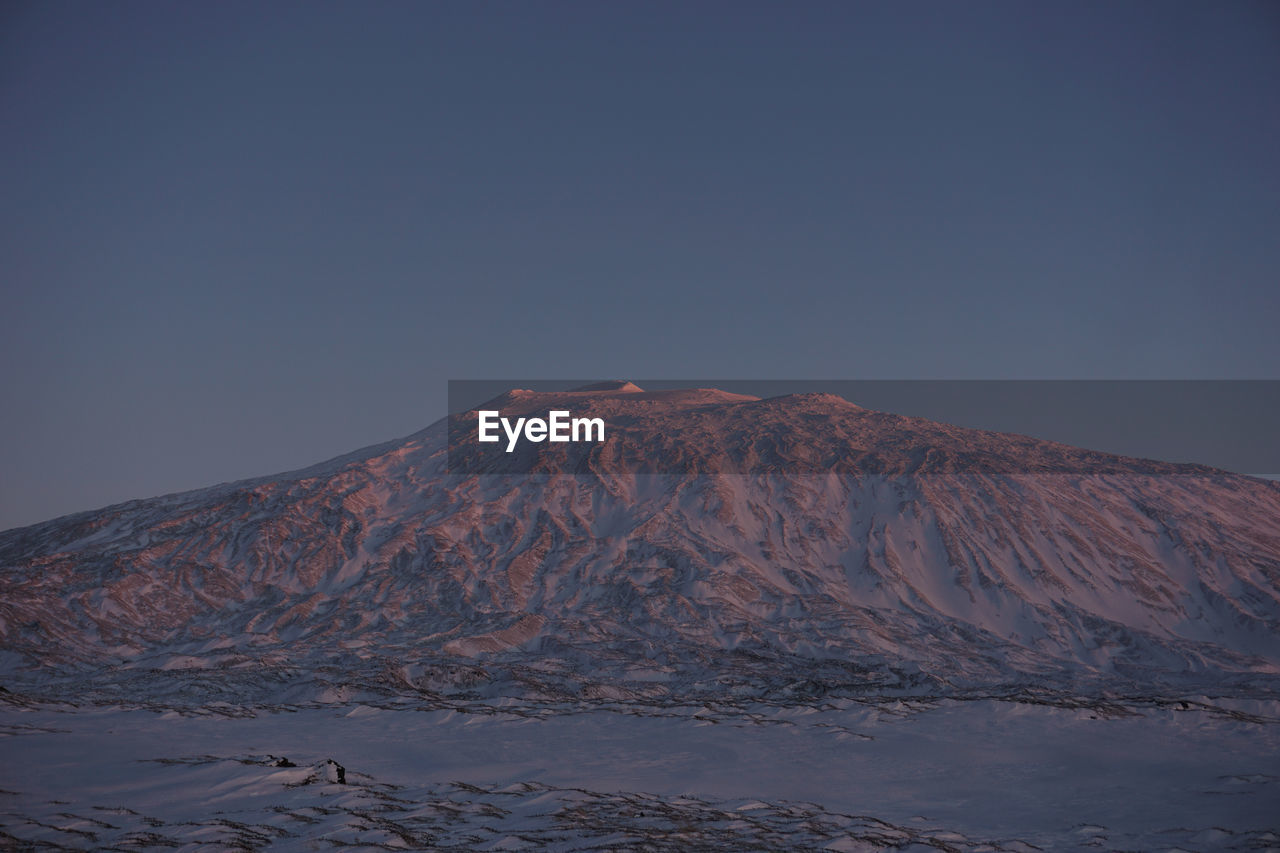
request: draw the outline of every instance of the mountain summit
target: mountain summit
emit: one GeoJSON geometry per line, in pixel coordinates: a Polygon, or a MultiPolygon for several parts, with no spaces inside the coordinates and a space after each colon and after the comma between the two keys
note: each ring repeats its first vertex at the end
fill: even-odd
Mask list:
{"type": "Polygon", "coordinates": [[[0,534],[0,636],[11,676],[34,679],[32,667],[107,673],[120,680],[195,669],[254,678],[265,692],[288,672],[343,672],[342,683],[376,690],[502,689],[550,693],[763,695],[778,689],[988,688],[1052,676],[1066,683],[1177,684],[1271,676],[1280,664],[1280,485],[1202,467],[1129,459],[1015,435],[974,430],[867,410],[828,394],[761,399],[710,389],[646,392],[627,382],[549,394],[513,390],[495,401],[514,413],[572,405],[576,414],[606,414],[621,443],[591,451],[571,473],[550,464],[529,476],[459,473],[449,458],[450,433],[474,425],[474,412],[458,414],[417,434],[289,474],[110,507],[0,534]]]}
{"type": "Polygon", "coordinates": [[[629,381],[607,381],[605,382],[593,383],[578,387],[572,390],[578,392],[599,392],[604,391],[624,393],[638,393],[644,391],[640,387],[629,381]]]}

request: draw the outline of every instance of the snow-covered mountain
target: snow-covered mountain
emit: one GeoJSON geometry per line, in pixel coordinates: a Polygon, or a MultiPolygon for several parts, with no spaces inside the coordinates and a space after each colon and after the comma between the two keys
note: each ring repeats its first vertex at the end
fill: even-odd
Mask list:
{"type": "Polygon", "coordinates": [[[463,442],[450,465],[448,439],[474,431],[475,412],[458,415],[411,436],[293,473],[115,506],[0,534],[0,644],[10,685],[92,672],[99,687],[171,675],[179,693],[232,679],[277,699],[356,690],[413,693],[501,688],[575,696],[749,695],[895,689],[980,690],[1016,684],[1186,685],[1272,678],[1280,668],[1280,484],[1195,466],[1125,458],[1028,438],[870,411],[830,395],[794,395],[763,400],[706,389],[649,393],[627,384],[556,394],[512,391],[485,407],[523,415],[559,407],[609,420],[611,440],[600,446],[527,445],[511,456],[530,474],[505,473],[513,458],[468,456],[463,442]]]}

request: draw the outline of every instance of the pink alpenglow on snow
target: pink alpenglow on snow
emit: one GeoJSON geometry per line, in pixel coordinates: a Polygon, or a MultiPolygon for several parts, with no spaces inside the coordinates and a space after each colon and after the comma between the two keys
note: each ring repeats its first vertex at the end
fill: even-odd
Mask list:
{"type": "Polygon", "coordinates": [[[342,846],[587,849],[640,847],[877,849],[915,845],[954,850],[1273,846],[1280,684],[1280,484],[1201,467],[1130,458],[867,410],[830,394],[761,399],[709,389],[648,392],[628,383],[547,394],[513,390],[477,409],[498,414],[481,453],[479,415],[465,412],[410,436],[295,472],[110,507],[0,534],[0,638],[7,728],[2,837],[17,845],[124,846],[144,834],[160,843],[305,849],[322,837],[342,846]],[[576,418],[603,423],[588,442],[573,443],[576,418]],[[545,441],[528,437],[531,419],[545,419],[545,441]]]}

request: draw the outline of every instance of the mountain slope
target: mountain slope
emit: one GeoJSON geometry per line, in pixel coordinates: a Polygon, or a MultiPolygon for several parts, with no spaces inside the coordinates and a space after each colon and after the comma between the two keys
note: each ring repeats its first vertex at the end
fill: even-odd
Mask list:
{"type": "Polygon", "coordinates": [[[502,678],[508,685],[542,692],[671,694],[893,685],[990,686],[1053,678],[1114,684],[1199,683],[1275,674],[1280,663],[1280,486],[1207,468],[1116,457],[1025,437],[978,431],[869,411],[827,394],[761,400],[712,390],[646,393],[632,386],[552,394],[513,391],[488,406],[519,414],[571,405],[575,414],[604,415],[621,440],[569,456],[564,446],[528,445],[517,462],[540,474],[493,475],[487,458],[449,458],[447,436],[472,429],[474,414],[300,472],[107,508],[0,534],[0,637],[14,678],[36,666],[121,673],[206,669],[242,675],[279,667],[361,675],[387,691],[453,689],[502,678]]]}

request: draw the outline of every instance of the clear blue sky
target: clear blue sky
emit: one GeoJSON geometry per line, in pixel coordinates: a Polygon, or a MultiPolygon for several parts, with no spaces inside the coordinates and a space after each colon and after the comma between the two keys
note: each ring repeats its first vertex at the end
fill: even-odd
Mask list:
{"type": "Polygon", "coordinates": [[[1272,2],[415,3],[6,3],[0,13],[0,400],[0,529],[127,499],[293,468],[418,429],[444,413],[446,379],[521,376],[841,378],[1267,378],[1280,377],[1280,7],[1272,2]]]}

